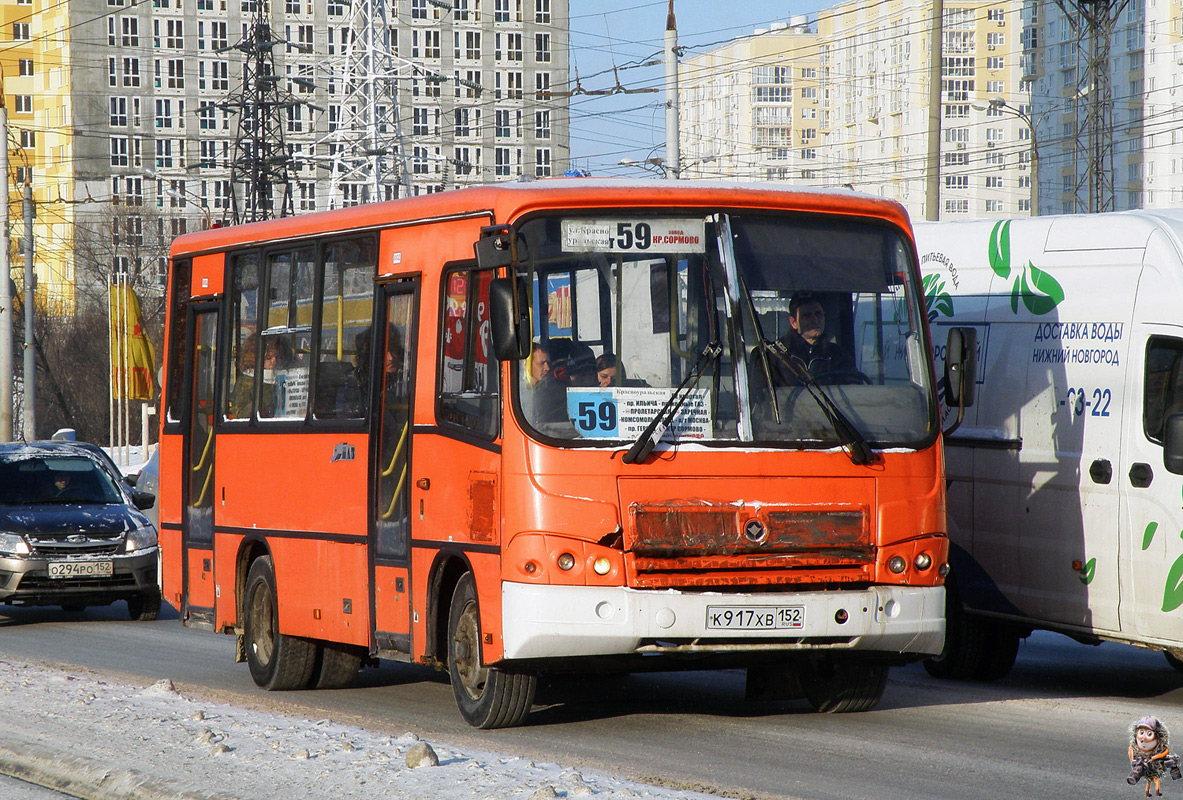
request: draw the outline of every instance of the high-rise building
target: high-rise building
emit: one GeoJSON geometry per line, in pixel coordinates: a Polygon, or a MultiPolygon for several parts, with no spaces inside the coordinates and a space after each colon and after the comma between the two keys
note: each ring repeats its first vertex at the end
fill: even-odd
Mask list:
{"type": "MultiPolygon", "coordinates": [[[[14,175],[20,181],[30,169],[35,198],[38,293],[51,313],[69,313],[84,279],[126,269],[139,282],[162,281],[168,243],[175,235],[232,218],[231,162],[239,129],[233,98],[242,94],[243,43],[260,6],[279,45],[273,48],[274,70],[286,101],[281,109],[295,214],[378,199],[345,180],[335,198],[327,195],[336,148],[330,133],[349,115],[343,107],[348,77],[332,71],[352,39],[345,0],[71,0],[20,0],[0,6],[0,40],[11,37],[13,47],[0,48],[11,126],[23,147],[15,152],[14,175]]],[[[388,25],[376,37],[400,67],[394,82],[398,108],[387,134],[402,145],[388,158],[408,175],[398,194],[415,195],[477,183],[561,175],[568,160],[569,127],[567,101],[550,91],[567,83],[568,0],[384,0],[388,25]]]]}

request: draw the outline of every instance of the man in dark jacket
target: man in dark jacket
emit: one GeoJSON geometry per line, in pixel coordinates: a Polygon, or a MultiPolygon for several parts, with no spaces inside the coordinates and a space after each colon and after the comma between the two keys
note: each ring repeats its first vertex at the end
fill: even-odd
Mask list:
{"type": "Polygon", "coordinates": [[[845,349],[825,338],[826,319],[824,309],[819,298],[811,292],[798,292],[791,298],[789,306],[789,320],[792,330],[778,342],[794,366],[784,365],[778,357],[771,358],[775,381],[781,385],[793,385],[802,383],[798,376],[800,369],[821,382],[840,382],[844,379],[839,373],[847,372],[847,379],[855,368],[854,359],[845,349]]]}

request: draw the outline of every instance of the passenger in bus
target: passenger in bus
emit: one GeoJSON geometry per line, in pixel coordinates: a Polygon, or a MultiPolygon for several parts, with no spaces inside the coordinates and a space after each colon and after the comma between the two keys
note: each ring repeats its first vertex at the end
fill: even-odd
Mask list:
{"type": "Polygon", "coordinates": [[[789,303],[789,321],[791,329],[780,341],[793,363],[787,364],[774,352],[770,359],[773,381],[778,385],[798,385],[802,382],[800,376],[802,369],[819,382],[842,382],[855,372],[854,358],[842,347],[826,338],[825,334],[826,322],[824,309],[820,299],[815,293],[802,291],[794,294],[789,303]]]}
{"type": "Polygon", "coordinates": [[[588,345],[568,339],[551,339],[550,344],[550,372],[538,385],[535,401],[536,422],[569,422],[570,418],[567,411],[567,387],[593,387],[598,385],[595,356],[588,345]]]}
{"type": "MultiPolygon", "coordinates": [[[[229,399],[227,415],[233,419],[248,419],[254,411],[254,389],[256,373],[256,335],[252,334],[243,341],[241,352],[239,371],[229,399]]],[[[261,417],[269,417],[274,415],[276,404],[276,388],[273,377],[275,370],[282,368],[288,360],[284,358],[286,342],[281,337],[268,338],[264,345],[264,369],[259,411],[261,417]]]]}
{"type": "Polygon", "coordinates": [[[626,385],[626,374],[623,366],[615,355],[610,352],[606,352],[596,359],[596,373],[599,386],[605,388],[612,386],[626,385]]]}
{"type": "Polygon", "coordinates": [[[531,388],[535,388],[550,371],[549,355],[546,349],[541,343],[536,341],[532,345],[531,352],[526,361],[526,383],[531,388]]]}

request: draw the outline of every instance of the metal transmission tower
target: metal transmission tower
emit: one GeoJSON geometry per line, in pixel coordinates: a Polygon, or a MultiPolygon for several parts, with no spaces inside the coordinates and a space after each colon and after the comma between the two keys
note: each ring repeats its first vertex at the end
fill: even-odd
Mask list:
{"type": "Polygon", "coordinates": [[[410,62],[395,56],[397,28],[390,25],[387,10],[388,0],[355,0],[350,5],[349,34],[340,57],[329,63],[330,73],[342,90],[341,104],[330,110],[329,134],[323,141],[327,143],[331,172],[326,207],[340,207],[394,198],[407,193],[410,181],[399,116],[398,81],[424,71],[410,62]]]}
{"type": "Polygon", "coordinates": [[[1110,55],[1112,36],[1119,16],[1128,4],[1128,0],[1057,0],[1057,4],[1075,29],[1077,37],[1077,96],[1084,100],[1083,107],[1077,110],[1077,134],[1073,162],[1076,179],[1076,205],[1091,212],[1114,211],[1113,108],[1110,55]]]}
{"type": "Polygon", "coordinates": [[[238,130],[230,175],[233,222],[238,224],[294,214],[289,171],[290,155],[284,143],[285,112],[303,103],[281,88],[279,83],[284,79],[275,69],[274,48],[285,45],[307,49],[274,36],[269,21],[269,2],[260,0],[255,16],[245,37],[230,48],[244,52],[243,79],[241,89],[217,107],[238,115],[238,130]]]}

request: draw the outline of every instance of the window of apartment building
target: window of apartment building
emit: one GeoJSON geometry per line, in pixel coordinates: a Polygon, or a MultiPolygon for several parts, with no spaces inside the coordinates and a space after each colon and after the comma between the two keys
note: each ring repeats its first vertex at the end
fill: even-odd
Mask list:
{"type": "Polygon", "coordinates": [[[988,94],[1003,94],[1005,91],[1005,82],[1001,80],[989,80],[986,85],[988,94]]]}
{"type": "Polygon", "coordinates": [[[535,33],[535,61],[538,63],[549,63],[551,59],[551,33],[535,33]]]}
{"type": "Polygon", "coordinates": [[[454,74],[454,81],[455,89],[454,96],[458,98],[463,97],[473,99],[478,97],[482,86],[480,70],[465,70],[463,77],[458,69],[454,74]]]}
{"type": "Polygon", "coordinates": [[[285,14],[292,15],[300,14],[300,4],[299,0],[285,0],[285,14]]]}
{"type": "Polygon", "coordinates": [[[801,90],[801,99],[809,101],[817,101],[818,97],[818,91],[817,87],[803,87],[801,90]]]}
{"type": "MultiPolygon", "coordinates": [[[[427,0],[411,0],[411,15],[412,19],[428,19],[427,4],[427,0]]],[[[343,4],[343,0],[339,0],[337,1],[343,4]]]]}
{"type": "Polygon", "coordinates": [[[814,67],[806,67],[801,69],[801,79],[817,79],[817,69],[814,67]]]}
{"type": "Polygon", "coordinates": [[[428,151],[426,147],[416,146],[413,148],[412,171],[416,174],[428,174],[428,151]]]}
{"type": "Polygon", "coordinates": [[[968,119],[969,115],[970,107],[968,103],[951,103],[947,104],[943,104],[944,119],[968,119]]]}
{"type": "Polygon", "coordinates": [[[327,12],[328,16],[344,16],[345,0],[328,0],[327,7],[327,12]]]}
{"type": "Polygon", "coordinates": [[[462,56],[460,33],[456,32],[455,51],[455,57],[458,59],[462,57],[468,60],[479,60],[481,57],[481,31],[465,31],[463,35],[463,54],[462,56]]]}
{"type": "Polygon", "coordinates": [[[1000,167],[1004,165],[1004,157],[1003,153],[995,151],[987,151],[985,158],[985,163],[989,166],[995,166],[1000,167]]]}
{"type": "Polygon", "coordinates": [[[296,104],[288,107],[286,111],[286,130],[290,133],[300,133],[304,132],[304,110],[305,106],[300,104],[296,104]]]}
{"type": "Polygon", "coordinates": [[[109,97],[109,125],[112,127],[126,127],[128,123],[127,102],[128,98],[124,97],[109,97]]]}
{"type": "Polygon", "coordinates": [[[944,188],[950,190],[965,190],[969,188],[969,175],[944,175],[944,188]]]}
{"type": "Polygon", "coordinates": [[[184,89],[184,59],[169,59],[167,62],[167,87],[171,89],[184,89]]]}
{"type": "Polygon", "coordinates": [[[108,82],[109,86],[114,87],[118,85],[117,63],[117,59],[114,57],[108,57],[108,82]]]}
{"type": "Polygon", "coordinates": [[[535,152],[535,177],[547,177],[551,176],[551,152],[550,148],[537,148],[535,152]]]}
{"type": "Polygon", "coordinates": [[[800,131],[802,144],[809,144],[813,142],[817,139],[817,128],[802,128],[800,131]]]}
{"type": "Polygon", "coordinates": [[[1004,141],[1005,130],[1000,127],[988,127],[986,130],[986,140],[988,144],[996,144],[1004,141]]]}
{"type": "Polygon", "coordinates": [[[26,22],[17,22],[12,24],[12,39],[15,41],[29,41],[31,37],[30,32],[30,24],[26,22]]]}
{"type": "Polygon", "coordinates": [[[551,21],[551,0],[535,0],[535,22],[541,24],[549,24],[551,21]]]}
{"type": "Polygon", "coordinates": [[[29,184],[33,184],[33,171],[31,167],[23,166],[18,166],[16,169],[16,182],[18,185],[29,184]]]}
{"type": "Polygon", "coordinates": [[[987,50],[1004,47],[1005,43],[1005,34],[1000,32],[994,33],[987,33],[986,39],[987,43],[987,50]]]}
{"type": "MultiPolygon", "coordinates": [[[[470,19],[469,0],[453,0],[453,19],[459,21],[466,21],[470,19]]],[[[478,10],[479,8],[479,0],[475,0],[478,10]]]]}
{"type": "Polygon", "coordinates": [[[467,108],[456,108],[453,113],[454,115],[454,135],[457,137],[469,137],[473,135],[472,120],[472,114],[475,109],[467,108]]]}
{"type": "Polygon", "coordinates": [[[217,141],[208,139],[201,139],[199,142],[199,165],[203,168],[215,168],[217,165],[217,141]]]}
{"type": "Polygon", "coordinates": [[[551,73],[544,71],[535,72],[535,100],[546,101],[551,99],[551,73]]]}
{"type": "Polygon", "coordinates": [[[803,108],[801,111],[801,119],[817,119],[818,115],[818,109],[810,107],[812,108],[803,108]]]}
{"type": "Polygon", "coordinates": [[[1031,175],[1021,175],[1018,180],[1018,187],[1021,189],[1031,189],[1031,175]]]}
{"type": "Polygon", "coordinates": [[[437,30],[423,30],[424,46],[424,58],[429,59],[437,60],[441,58],[441,32],[437,30]]]}
{"type": "Polygon", "coordinates": [[[21,149],[32,149],[36,147],[36,132],[33,130],[25,129],[21,129],[19,139],[21,149]]]}
{"type": "Polygon", "coordinates": [[[1004,204],[1002,200],[985,200],[985,211],[988,213],[1001,213],[1004,209],[1004,204]]]}
{"type": "Polygon", "coordinates": [[[803,160],[815,160],[817,157],[817,152],[815,148],[805,148],[800,151],[800,158],[803,160]]]}
{"type": "Polygon", "coordinates": [[[969,199],[946,199],[944,205],[944,211],[948,214],[966,214],[969,210],[969,199]]]}
{"type": "Polygon", "coordinates": [[[124,47],[138,47],[140,43],[138,18],[134,17],[125,16],[120,18],[120,44],[124,47]]]}
{"type": "Polygon", "coordinates": [[[968,143],[969,139],[969,127],[944,128],[944,141],[947,143],[968,143]]]}
{"type": "Polygon", "coordinates": [[[215,61],[211,63],[211,70],[212,74],[211,87],[214,91],[227,91],[229,88],[229,62],[225,61],[215,61]]]}
{"type": "Polygon", "coordinates": [[[510,61],[519,62],[523,60],[523,35],[520,33],[510,33],[506,35],[506,60],[510,61]]]}
{"type": "Polygon", "coordinates": [[[16,95],[14,99],[15,103],[15,113],[20,114],[32,114],[33,110],[32,95],[16,95]]]}
{"type": "Polygon", "coordinates": [[[217,50],[228,47],[228,24],[223,21],[211,21],[211,45],[212,49],[217,50]]]}
{"type": "Polygon", "coordinates": [[[298,206],[298,210],[304,212],[316,211],[316,184],[313,182],[299,182],[298,187],[299,199],[298,206]]]}
{"type": "Polygon", "coordinates": [[[993,22],[1000,23],[1004,23],[1004,10],[1000,8],[991,8],[987,10],[987,20],[993,22]]]}
{"type": "Polygon", "coordinates": [[[495,158],[495,177],[506,177],[511,175],[510,155],[510,148],[506,147],[497,147],[494,152],[495,158]]]}
{"type": "Polygon", "coordinates": [[[540,139],[547,139],[551,138],[551,116],[549,110],[539,110],[535,112],[535,138],[540,139]]]}
{"type": "Polygon", "coordinates": [[[107,21],[108,33],[108,46],[114,47],[117,43],[117,36],[116,29],[117,21],[115,17],[108,17],[107,21]]]}
{"type": "Polygon", "coordinates": [[[122,82],[124,87],[141,87],[140,64],[140,59],[137,57],[125,57],[123,60],[123,75],[122,82]]]}
{"type": "Polygon", "coordinates": [[[505,73],[506,79],[506,99],[522,99],[523,95],[523,89],[522,72],[518,71],[509,71],[505,73]]]}
{"type": "Polygon", "coordinates": [[[129,142],[127,137],[124,136],[110,137],[110,162],[111,166],[128,166],[128,160],[129,142]]]}
{"type": "Polygon", "coordinates": [[[20,58],[18,61],[18,76],[23,77],[31,77],[35,75],[34,60],[29,58],[20,58]]]}
{"type": "Polygon", "coordinates": [[[173,100],[169,98],[157,98],[155,101],[155,126],[157,129],[173,127],[173,119],[172,114],[173,104],[173,100]]]}
{"type": "Polygon", "coordinates": [[[413,122],[412,123],[412,135],[417,136],[429,136],[429,109],[425,107],[415,107],[412,111],[413,122]]]}
{"type": "Polygon", "coordinates": [[[508,138],[510,135],[510,110],[499,109],[495,111],[495,138],[508,138]]]}
{"type": "Polygon", "coordinates": [[[453,163],[457,175],[467,175],[471,174],[474,168],[471,158],[471,149],[468,147],[455,147],[453,154],[453,163]]]}
{"type": "Polygon", "coordinates": [[[987,57],[987,69],[993,71],[997,71],[1005,69],[1005,61],[1004,57],[999,56],[987,57]]]}
{"type": "Polygon", "coordinates": [[[971,78],[943,78],[942,83],[944,96],[943,98],[944,102],[963,102],[968,103],[974,91],[974,80],[971,78]]]}
{"type": "Polygon", "coordinates": [[[1000,176],[986,176],[985,183],[985,188],[990,189],[1003,189],[1003,178],[1000,176]]]}
{"type": "Polygon", "coordinates": [[[1018,202],[1018,211],[1021,213],[1030,213],[1031,209],[1031,203],[1030,199],[1020,199],[1018,202]]]}
{"type": "Polygon", "coordinates": [[[968,165],[970,161],[968,152],[964,151],[957,151],[943,154],[943,161],[945,166],[957,166],[968,165]]]}

